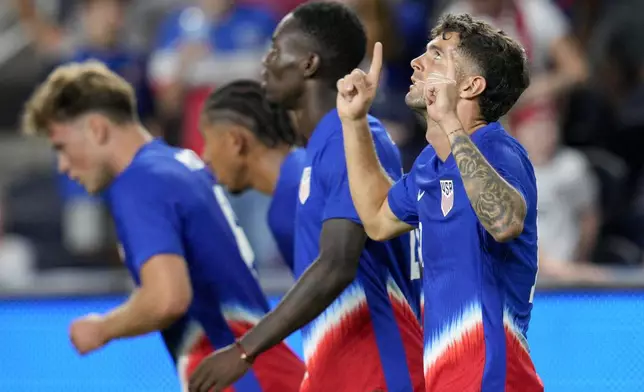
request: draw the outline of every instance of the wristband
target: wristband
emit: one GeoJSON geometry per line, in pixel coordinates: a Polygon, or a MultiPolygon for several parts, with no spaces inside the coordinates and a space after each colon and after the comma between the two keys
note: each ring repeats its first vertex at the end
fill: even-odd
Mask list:
{"type": "Polygon", "coordinates": [[[235,346],[240,352],[240,359],[245,362],[249,365],[252,365],[254,361],[253,357],[249,355],[245,349],[237,339],[235,342],[235,346]]]}

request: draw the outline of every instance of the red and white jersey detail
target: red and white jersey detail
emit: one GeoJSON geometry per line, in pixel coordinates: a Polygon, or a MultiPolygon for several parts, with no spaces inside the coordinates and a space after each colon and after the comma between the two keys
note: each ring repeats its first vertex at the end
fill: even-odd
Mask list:
{"type": "Polygon", "coordinates": [[[224,318],[229,324],[232,322],[242,322],[246,324],[254,326],[260,321],[263,316],[263,314],[256,312],[251,311],[241,306],[223,304],[221,311],[224,318]]]}
{"type": "MultiPolygon", "coordinates": [[[[388,281],[387,288],[390,300],[394,309],[394,312],[397,316],[414,321],[420,324],[420,322],[417,317],[408,301],[394,280],[390,278],[388,281]]],[[[417,324],[412,322],[412,326],[413,325],[417,324]]]]}
{"type": "Polygon", "coordinates": [[[485,361],[485,342],[481,306],[475,303],[465,309],[448,324],[444,326],[441,332],[434,336],[426,337],[424,357],[424,367],[426,391],[439,392],[459,392],[480,391],[485,361]]]}
{"type": "MultiPolygon", "coordinates": [[[[484,327],[482,310],[479,304],[472,304],[450,323],[444,326],[440,334],[432,337],[427,337],[424,356],[425,383],[427,392],[480,392],[486,371],[486,339],[484,327]]],[[[530,357],[526,339],[521,330],[515,323],[510,313],[506,310],[504,314],[504,320],[505,342],[498,343],[505,346],[505,392],[543,392],[543,384],[539,378],[530,357]]]]}
{"type": "Polygon", "coordinates": [[[340,340],[349,335],[350,329],[356,325],[370,322],[369,312],[368,312],[366,295],[363,288],[358,284],[354,282],[321,314],[304,329],[303,336],[303,344],[305,361],[307,363],[315,357],[321,344],[330,345],[341,343],[340,340]]]}
{"type": "Polygon", "coordinates": [[[506,356],[507,360],[505,390],[507,392],[544,392],[543,382],[538,375],[530,356],[527,340],[521,330],[515,323],[513,318],[506,308],[504,315],[504,326],[506,338],[506,356]]]}

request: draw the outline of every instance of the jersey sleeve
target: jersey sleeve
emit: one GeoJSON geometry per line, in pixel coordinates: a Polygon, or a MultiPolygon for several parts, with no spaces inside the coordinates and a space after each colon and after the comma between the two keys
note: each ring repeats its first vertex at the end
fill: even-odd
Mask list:
{"type": "Polygon", "coordinates": [[[529,160],[526,151],[515,145],[502,141],[492,140],[482,146],[480,150],[488,162],[496,171],[500,176],[522,195],[526,203],[528,210],[536,207],[537,198],[536,195],[536,181],[533,168],[529,160]]]}
{"type": "Polygon", "coordinates": [[[398,181],[393,185],[388,194],[388,199],[389,207],[396,217],[400,220],[412,226],[418,226],[419,219],[417,211],[417,199],[416,199],[418,191],[414,178],[413,169],[412,172],[406,174],[398,181]]]}
{"type": "Polygon", "coordinates": [[[126,262],[138,272],[146,262],[156,255],[171,254],[184,257],[184,251],[181,239],[180,218],[178,213],[173,206],[172,199],[168,196],[171,192],[164,192],[162,184],[128,173],[133,175],[121,179],[117,188],[113,189],[111,196],[112,202],[112,213],[119,230],[120,239],[126,250],[126,262]]]}

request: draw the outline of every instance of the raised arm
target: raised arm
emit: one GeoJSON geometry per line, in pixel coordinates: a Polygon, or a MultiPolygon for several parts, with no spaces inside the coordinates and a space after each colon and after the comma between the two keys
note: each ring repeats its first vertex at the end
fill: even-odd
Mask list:
{"type": "Polygon", "coordinates": [[[239,341],[237,346],[230,346],[211,355],[203,361],[190,379],[190,392],[208,392],[213,386],[224,388],[239,379],[248,369],[254,358],[276,345],[320,315],[342,292],[354,280],[366,237],[363,228],[358,224],[346,219],[330,219],[324,222],[320,239],[320,252],[318,257],[299,279],[274,310],[269,313],[239,341]],[[240,358],[242,354],[246,354],[246,362],[240,358]]]}
{"type": "Polygon", "coordinates": [[[375,240],[383,240],[391,238],[413,229],[413,227],[399,220],[391,211],[388,201],[388,193],[392,185],[392,181],[381,166],[376,153],[367,118],[367,114],[376,93],[382,64],[382,46],[379,42],[375,44],[370,71],[366,74],[358,68],[337,83],[338,92],[337,103],[338,112],[342,121],[345,151],[351,195],[356,209],[369,237],[375,240]]]}
{"type": "Polygon", "coordinates": [[[390,209],[388,197],[388,193],[392,186],[392,181],[382,167],[378,159],[366,116],[357,120],[342,120],[344,144],[351,195],[353,201],[368,236],[372,239],[378,241],[386,240],[412,230],[412,226],[398,219],[390,209]]]}

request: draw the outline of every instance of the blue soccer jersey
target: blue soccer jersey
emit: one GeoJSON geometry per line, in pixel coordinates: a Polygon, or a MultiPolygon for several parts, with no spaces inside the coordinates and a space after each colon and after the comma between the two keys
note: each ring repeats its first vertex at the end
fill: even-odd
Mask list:
{"type": "MultiPolygon", "coordinates": [[[[114,219],[119,240],[122,246],[125,264],[136,283],[140,283],[140,268],[154,256],[162,254],[180,255],[186,260],[193,291],[193,300],[187,313],[190,318],[199,322],[214,348],[220,348],[231,344],[253,326],[270,308],[252,272],[254,255],[221,187],[215,183],[214,179],[193,151],[172,148],[160,141],[153,141],[142,147],[129,165],[113,182],[103,195],[114,219]]],[[[265,385],[271,385],[275,390],[298,390],[297,373],[303,374],[303,364],[282,344],[273,355],[254,366],[253,370],[233,385],[236,391],[266,391],[265,385]],[[279,377],[286,381],[279,387],[279,377]]]]}
{"type": "Polygon", "coordinates": [[[267,217],[268,225],[271,231],[284,260],[292,271],[294,267],[294,239],[297,196],[301,174],[303,170],[306,156],[306,150],[299,148],[293,150],[285,159],[281,166],[277,183],[275,188],[273,194],[267,217]]]}
{"type": "Polygon", "coordinates": [[[531,392],[542,391],[543,387],[529,356],[526,338],[537,271],[537,190],[533,168],[523,147],[503,130],[499,123],[492,123],[474,132],[471,139],[488,161],[503,178],[523,195],[527,205],[527,213],[522,234],[515,240],[505,243],[497,243],[480,223],[469,201],[457,166],[453,156],[442,162],[431,147],[427,147],[416,160],[411,172],[393,186],[389,194],[389,207],[398,218],[420,228],[422,261],[424,265],[424,332],[425,336],[424,367],[427,392],[474,392],[482,391],[531,392]]]}
{"type": "MultiPolygon", "coordinates": [[[[324,312],[303,329],[304,354],[307,366],[307,375],[303,383],[302,391],[423,391],[422,358],[422,333],[417,316],[419,296],[411,282],[411,241],[408,234],[399,238],[385,242],[367,241],[361,256],[356,279],[324,312]]],[[[319,255],[319,241],[323,223],[329,219],[343,219],[361,223],[351,198],[343,142],[342,127],[337,110],[333,110],[319,122],[306,147],[306,159],[298,194],[295,245],[295,274],[300,276],[319,255]]],[[[398,180],[402,174],[399,152],[378,120],[370,116],[369,122],[380,160],[391,177],[398,180]]]]}

